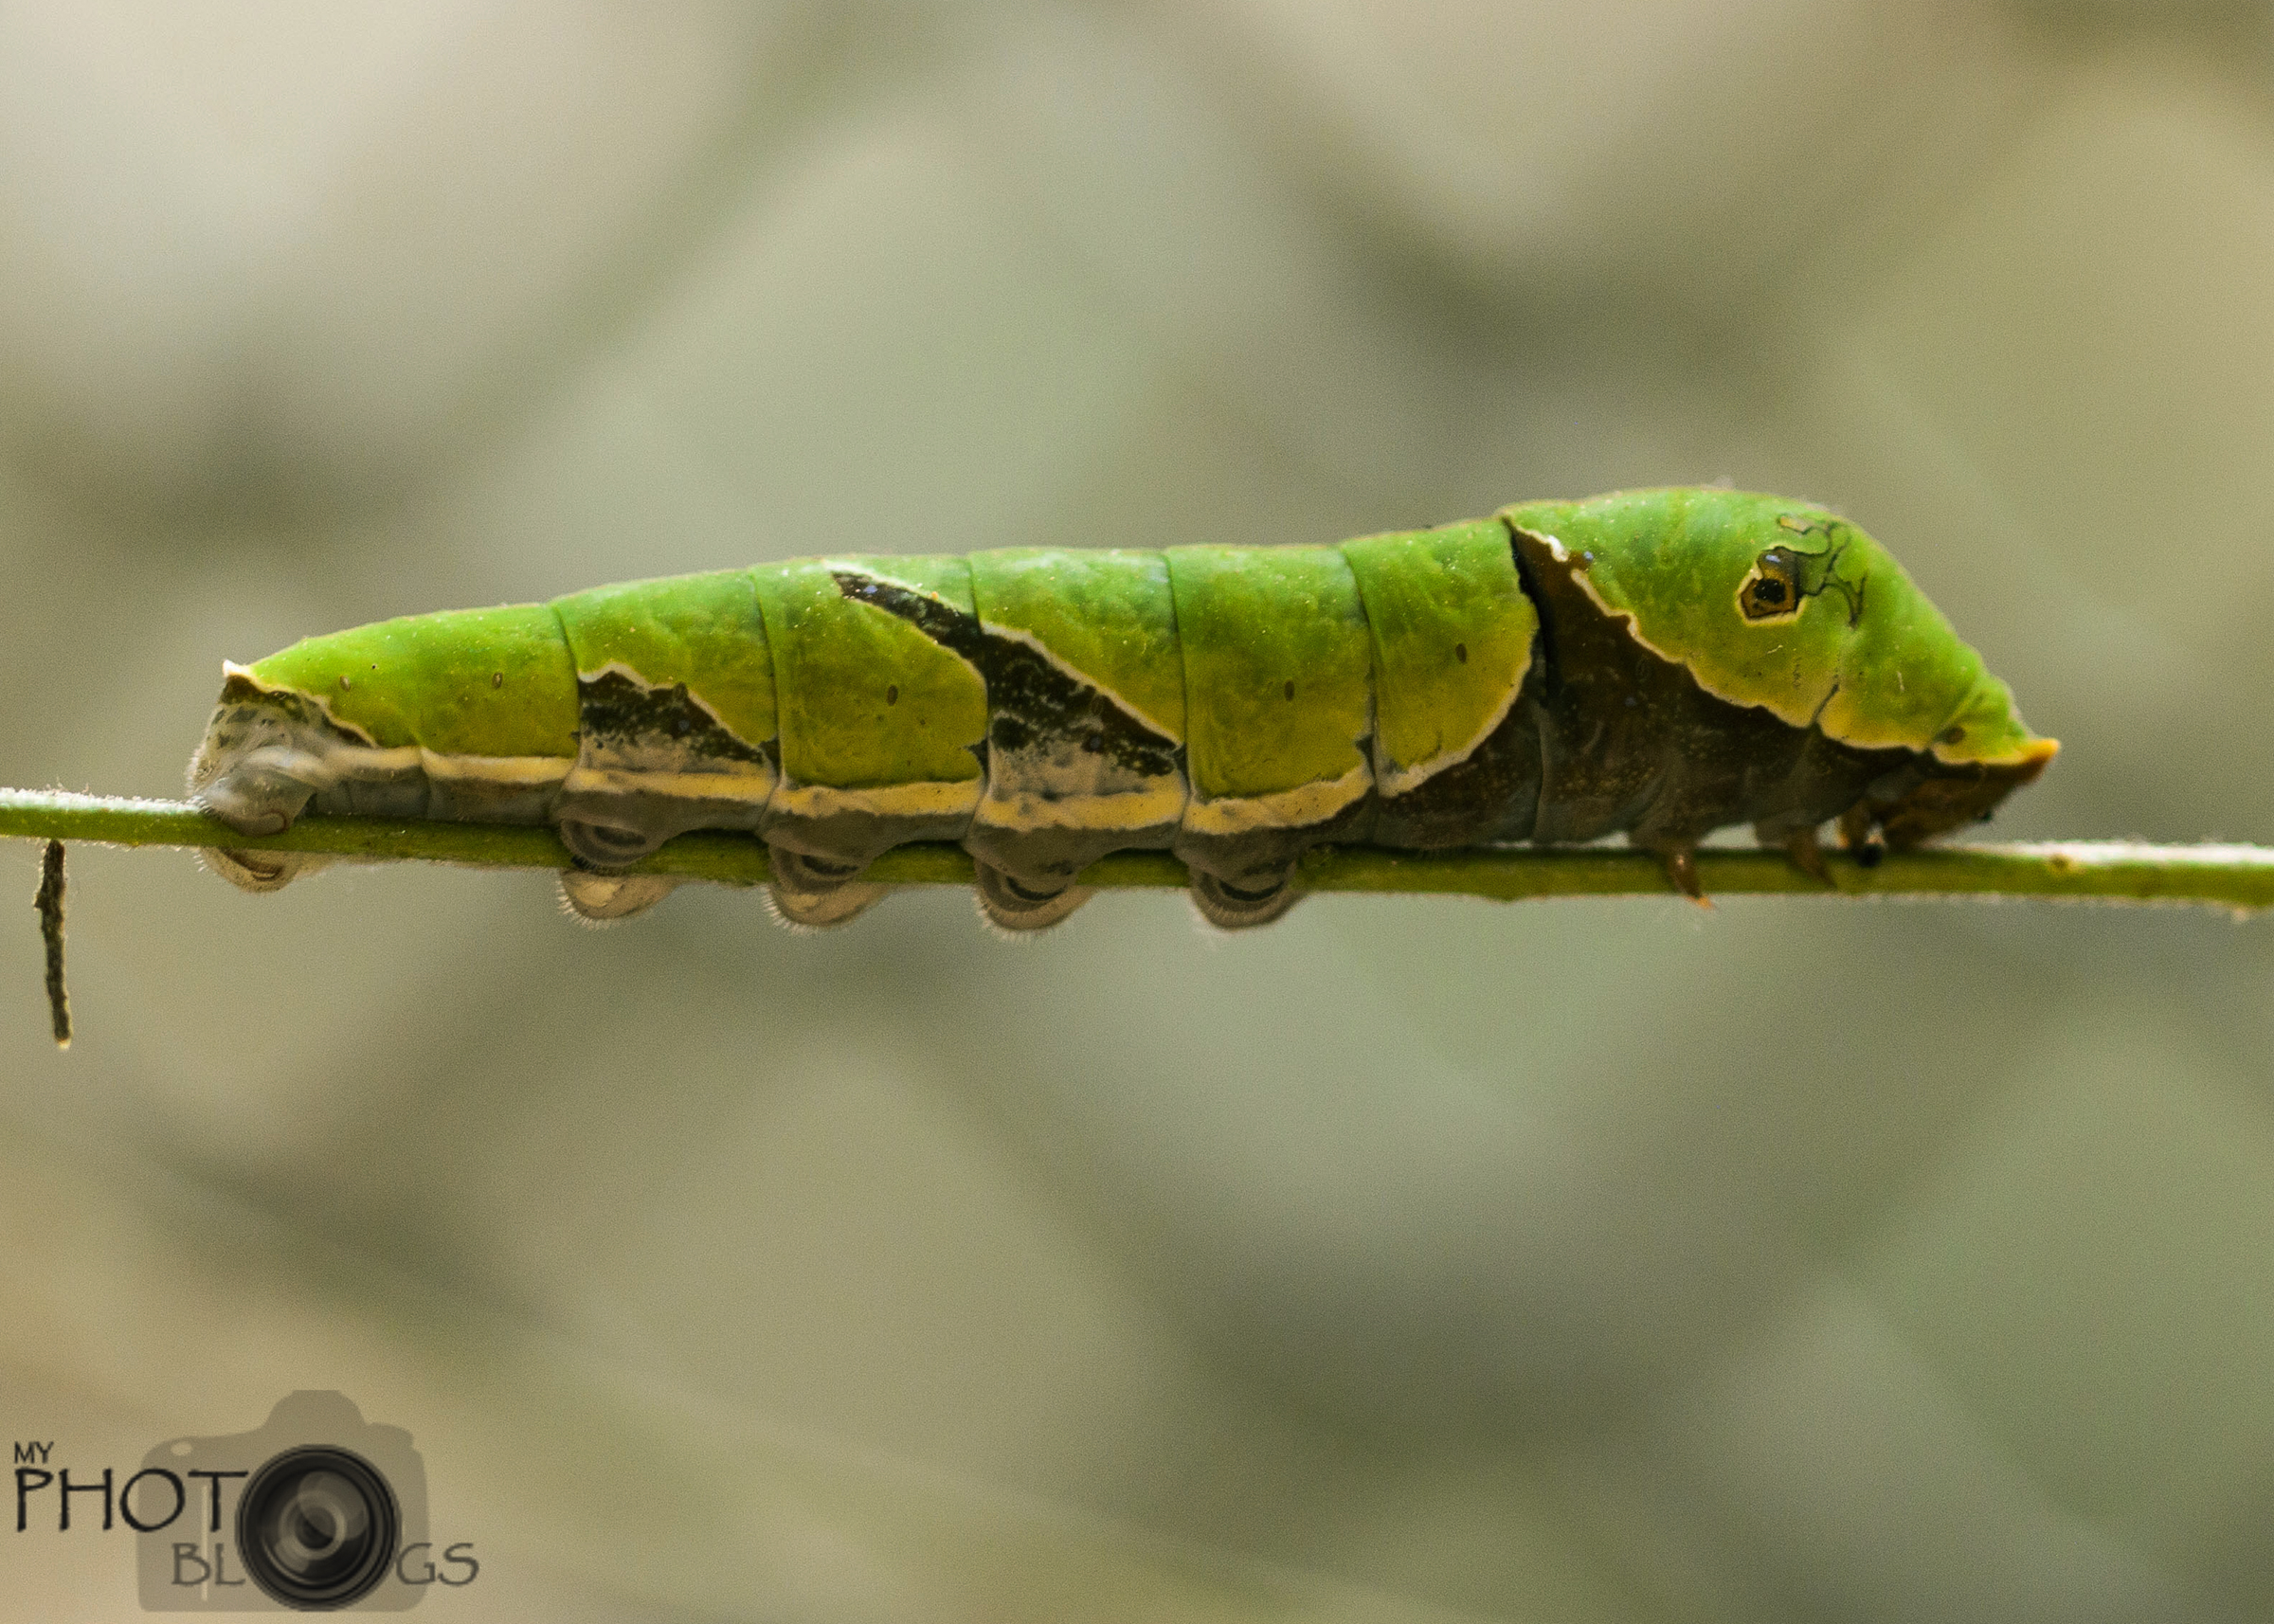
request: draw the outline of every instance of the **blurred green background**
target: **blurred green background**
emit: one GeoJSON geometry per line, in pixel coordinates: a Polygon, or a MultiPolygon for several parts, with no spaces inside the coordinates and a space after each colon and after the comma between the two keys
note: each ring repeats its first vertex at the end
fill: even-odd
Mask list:
{"type": "MultiPolygon", "coordinates": [[[[1210,939],[1175,896],[1110,893],[1043,942],[990,940],[961,893],[905,894],[840,934],[793,939],[748,894],[684,893],[625,929],[571,929],[543,878],[388,867],[245,897],[171,853],[74,852],[75,1049],[48,1051],[29,910],[0,939],[0,1419],[74,1461],[131,1466],[161,1437],[249,1430],[293,1387],[336,1387],[419,1440],[438,1533],[476,1542],[484,1575],[432,1612],[483,1620],[2235,1620],[2274,1616],[2274,934],[2211,914],[2020,907],[1316,899],[1253,938],[1210,939]]],[[[0,783],[171,795],[229,658],[374,618],[828,550],[1327,540],[1628,484],[1731,480],[1837,504],[1890,544],[2066,750],[1999,836],[2273,839],[2274,28],[2261,6],[1759,0],[1171,0],[1135,5],[72,4],[0,8],[0,783]]],[[[0,1536],[0,1616],[110,1620],[135,1606],[128,1536],[0,1536]]],[[[0,894],[31,895],[37,849],[0,847],[0,894]]]]}

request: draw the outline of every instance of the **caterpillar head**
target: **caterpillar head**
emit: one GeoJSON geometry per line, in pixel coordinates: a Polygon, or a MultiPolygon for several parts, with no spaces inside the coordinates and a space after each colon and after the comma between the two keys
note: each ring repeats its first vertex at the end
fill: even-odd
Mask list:
{"type": "Polygon", "coordinates": [[[1867,795],[1868,815],[1897,846],[1915,843],[1987,816],[2009,793],[2036,778],[2059,749],[2022,722],[2010,693],[1884,548],[1862,530],[1822,508],[1763,494],[1675,488],[1619,493],[1580,502],[1526,504],[1507,512],[1511,522],[1548,538],[1595,604],[1655,653],[1683,666],[1705,691],[1733,704],[1757,707],[1859,751],[1888,752],[1889,770],[1867,795]]]}

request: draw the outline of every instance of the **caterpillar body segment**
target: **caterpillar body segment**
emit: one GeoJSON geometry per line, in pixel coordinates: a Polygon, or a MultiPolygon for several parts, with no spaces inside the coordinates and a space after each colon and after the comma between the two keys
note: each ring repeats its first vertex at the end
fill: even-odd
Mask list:
{"type": "Polygon", "coordinates": [[[575,755],[550,819],[577,858],[603,871],[641,857],[674,835],[699,828],[754,831],[762,824],[779,781],[778,767],[765,746],[777,735],[776,686],[756,586],[749,570],[731,570],[680,578],[670,594],[632,585],[604,587],[562,598],[552,604],[573,669],[579,718],[575,755]]]}
{"type": "Polygon", "coordinates": [[[1187,729],[1184,671],[1168,557],[1157,551],[1018,550],[981,553],[970,560],[980,623],[959,638],[987,682],[987,786],[964,841],[980,866],[980,900],[991,919],[1013,928],[1038,928],[1079,905],[1071,882],[1089,863],[1115,849],[1168,849],[1179,836],[1190,799],[1182,747],[1187,729]]]}
{"type": "MultiPolygon", "coordinates": [[[[1909,845],[1980,817],[2040,772],[2058,747],[2028,731],[2004,688],[1871,537],[1816,506],[1742,492],[1669,489],[1518,505],[1489,518],[1321,547],[999,550],[964,557],[843,554],[594,589],[542,604],[418,616],[305,641],[249,667],[233,666],[190,773],[193,797],[245,834],[278,832],[304,811],[553,824],[582,866],[563,879],[569,908],[601,922],[651,907],[671,883],[621,871],[677,834],[699,828],[749,831],[769,844],[776,911],[798,927],[843,923],[887,893],[863,873],[881,852],[909,840],[957,839],[974,856],[982,911],[1011,931],[1053,925],[1086,899],[1081,871],[1114,849],[1168,849],[1187,865],[1201,915],[1225,928],[1267,922],[1293,904],[1296,859],[1326,840],[1428,850],[1504,841],[1582,842],[1617,833],[1662,857],[1676,886],[1696,894],[1691,851],[1712,830],[1741,821],[1820,876],[1819,827],[1836,818],[1846,840],[1909,845]]],[[[274,890],[304,866],[276,854],[221,853],[214,866],[246,887],[274,890]]]]}

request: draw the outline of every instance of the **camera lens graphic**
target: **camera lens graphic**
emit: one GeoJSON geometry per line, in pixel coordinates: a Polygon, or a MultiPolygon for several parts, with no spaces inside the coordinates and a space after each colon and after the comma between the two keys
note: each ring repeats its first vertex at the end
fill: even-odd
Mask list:
{"type": "Polygon", "coordinates": [[[265,1594],[282,1605],[299,1610],[332,1610],[350,1606],[384,1579],[400,1536],[400,1514],[393,1491],[384,1476],[360,1455],[335,1447],[309,1446],[286,1451],[270,1458],[253,1473],[241,1496],[237,1516],[237,1542],[244,1569],[265,1594]]]}

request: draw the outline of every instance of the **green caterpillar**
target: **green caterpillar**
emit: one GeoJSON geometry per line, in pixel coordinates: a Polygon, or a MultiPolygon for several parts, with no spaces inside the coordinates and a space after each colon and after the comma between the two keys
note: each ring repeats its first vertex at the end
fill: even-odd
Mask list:
{"type": "MultiPolygon", "coordinates": [[[[620,918],[653,904],[674,882],[622,871],[676,834],[700,828],[751,831],[769,845],[774,905],[799,926],[841,923],[885,893],[862,873],[888,847],[912,840],[959,840],[974,858],[983,911],[1011,930],[1053,925],[1085,899],[1081,870],[1117,848],[1168,849],[1187,865],[1199,911],[1223,928],[1268,922],[1292,904],[1295,859],[1321,841],[1433,849],[1511,841],[1584,842],[1616,832],[1662,857],[1676,887],[1698,895],[1692,851],[1714,829],[1742,822],[1823,877],[1818,828],[1834,818],[1850,846],[1910,845],[1982,817],[2040,772],[2058,748],[2022,724],[2009,693],[1876,541],[1826,509],[1764,495],[1680,487],[1515,505],[1489,518],[1321,547],[999,550],[964,557],[839,555],[594,589],[542,604],[415,616],[309,640],[248,667],[226,665],[221,700],[189,770],[192,797],[244,834],[280,832],[304,810],[554,825],[581,866],[562,880],[568,906],[589,919],[620,918]]],[[[273,890],[316,859],[226,851],[214,862],[240,885],[273,890]]]]}

